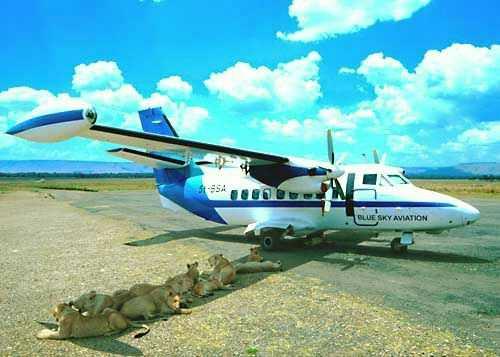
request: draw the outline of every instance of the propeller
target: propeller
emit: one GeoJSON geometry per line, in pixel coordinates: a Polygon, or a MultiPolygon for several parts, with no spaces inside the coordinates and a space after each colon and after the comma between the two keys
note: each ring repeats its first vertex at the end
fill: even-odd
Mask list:
{"type": "MultiPolygon", "coordinates": [[[[322,216],[325,212],[329,212],[331,208],[331,200],[333,200],[333,187],[335,186],[337,192],[339,196],[342,200],[345,200],[345,194],[340,183],[336,177],[334,178],[330,178],[329,188],[325,193],[325,197],[322,201],[322,216]],[[329,192],[330,197],[327,197],[329,192]]],[[[335,157],[333,145],[333,139],[332,130],[328,128],[327,133],[327,141],[328,157],[330,162],[332,166],[335,165],[335,157]]],[[[342,156],[340,162],[344,159],[342,156]]]]}
{"type": "Polygon", "coordinates": [[[379,155],[377,150],[375,148],[373,151],[373,159],[375,164],[379,164],[384,165],[384,164],[386,160],[387,155],[388,154],[384,153],[381,158],[379,158],[379,155]]]}

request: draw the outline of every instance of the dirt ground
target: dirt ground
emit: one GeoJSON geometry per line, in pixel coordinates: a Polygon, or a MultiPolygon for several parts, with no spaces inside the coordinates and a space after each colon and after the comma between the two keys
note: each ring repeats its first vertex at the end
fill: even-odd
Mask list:
{"type": "Polygon", "coordinates": [[[140,282],[161,283],[168,277],[184,270],[186,264],[198,260],[207,271],[206,257],[219,251],[234,260],[245,259],[252,242],[245,241],[241,234],[244,228],[215,225],[187,215],[174,214],[160,208],[157,195],[150,191],[106,192],[47,191],[42,193],[14,192],[0,194],[0,268],[2,272],[0,287],[0,329],[0,355],[92,355],[113,354],[133,356],[178,355],[184,356],[229,355],[409,355],[416,354],[451,355],[494,355],[500,353],[500,213],[498,200],[474,199],[469,201],[481,210],[481,220],[474,225],[437,236],[419,235],[416,243],[405,256],[393,255],[388,248],[392,235],[384,235],[367,240],[330,235],[331,244],[325,247],[301,247],[296,245],[264,256],[269,259],[283,261],[285,271],[281,273],[239,275],[233,291],[217,292],[212,298],[195,300],[193,314],[186,316],[174,316],[165,321],[151,323],[152,333],[139,340],[133,339],[131,330],[117,336],[65,341],[37,341],[33,335],[42,327],[33,320],[50,320],[48,309],[56,303],[68,300],[92,289],[108,292],[140,282]]]}

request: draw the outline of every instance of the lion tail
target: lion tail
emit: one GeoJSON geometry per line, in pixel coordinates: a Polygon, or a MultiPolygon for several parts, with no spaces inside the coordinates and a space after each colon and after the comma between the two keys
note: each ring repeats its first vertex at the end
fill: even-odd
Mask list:
{"type": "Polygon", "coordinates": [[[137,327],[145,329],[145,331],[140,332],[134,335],[134,338],[141,338],[146,335],[150,332],[150,327],[144,324],[140,324],[132,322],[130,322],[130,326],[135,327],[137,327]]]}

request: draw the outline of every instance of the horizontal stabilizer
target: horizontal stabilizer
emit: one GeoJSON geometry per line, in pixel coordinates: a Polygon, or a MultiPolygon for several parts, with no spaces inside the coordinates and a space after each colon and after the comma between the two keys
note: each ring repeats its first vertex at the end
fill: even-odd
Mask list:
{"type": "Polygon", "coordinates": [[[122,158],[127,160],[132,161],[140,165],[146,166],[157,169],[172,168],[180,168],[185,166],[185,161],[166,157],[152,153],[144,152],[127,148],[119,148],[115,149],[107,150],[111,155],[122,158]]]}

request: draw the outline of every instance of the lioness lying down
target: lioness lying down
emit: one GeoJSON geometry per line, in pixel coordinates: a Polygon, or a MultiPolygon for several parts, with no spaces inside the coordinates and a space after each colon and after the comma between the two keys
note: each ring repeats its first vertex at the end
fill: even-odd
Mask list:
{"type": "Polygon", "coordinates": [[[227,259],[221,254],[216,254],[209,257],[208,261],[210,265],[213,269],[212,273],[210,274],[210,278],[216,279],[221,281],[225,285],[229,284],[234,281],[236,275],[236,271],[234,265],[227,259]]]}
{"type": "Polygon", "coordinates": [[[142,318],[146,320],[152,319],[158,315],[164,315],[170,312],[178,314],[187,314],[191,313],[191,310],[180,308],[180,295],[172,290],[170,287],[159,287],[147,294],[136,297],[124,303],[120,311],[125,316],[131,319],[137,319],[142,318]]]}
{"type": "Polygon", "coordinates": [[[103,312],[107,308],[111,308],[115,310],[120,310],[123,304],[127,301],[135,297],[136,295],[127,290],[118,290],[111,295],[101,294],[94,291],[81,295],[78,299],[70,301],[69,305],[77,309],[81,313],[86,316],[95,316],[103,312]]]}
{"type": "Polygon", "coordinates": [[[248,257],[247,261],[250,262],[261,262],[265,259],[260,255],[259,248],[260,247],[251,247],[250,250],[250,254],[248,257]]]}
{"type": "Polygon", "coordinates": [[[279,260],[275,263],[271,261],[266,261],[262,262],[251,262],[241,263],[236,265],[236,271],[238,274],[245,273],[269,272],[278,271],[282,271],[282,264],[279,260]]]}
{"type": "Polygon", "coordinates": [[[212,277],[207,281],[203,281],[201,280],[197,282],[193,288],[193,295],[200,297],[204,297],[213,295],[213,291],[218,290],[232,290],[232,288],[224,286],[224,285],[218,278],[212,277]]]}
{"type": "Polygon", "coordinates": [[[199,277],[198,262],[194,262],[193,264],[187,264],[188,271],[186,273],[180,274],[169,279],[164,283],[164,286],[172,286],[173,290],[182,295],[190,291],[193,287],[198,281],[199,277]]]}
{"type": "Polygon", "coordinates": [[[55,306],[51,312],[58,324],[58,330],[43,329],[35,336],[40,339],[56,339],[79,338],[89,337],[106,336],[114,334],[124,330],[130,326],[146,328],[145,332],[137,334],[133,337],[142,337],[149,332],[149,326],[136,324],[127,319],[124,315],[113,309],[107,308],[101,314],[94,316],[84,316],[74,309],[68,304],[63,303],[55,306]]]}

